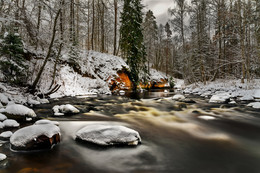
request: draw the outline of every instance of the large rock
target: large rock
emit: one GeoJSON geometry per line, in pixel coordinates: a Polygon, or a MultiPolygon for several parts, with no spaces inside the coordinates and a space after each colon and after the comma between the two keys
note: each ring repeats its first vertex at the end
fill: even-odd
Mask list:
{"type": "Polygon", "coordinates": [[[9,116],[14,116],[14,118],[17,117],[36,117],[36,116],[35,112],[31,109],[23,105],[19,104],[9,103],[6,108],[5,111],[8,115],[9,113],[9,116]]]}
{"type": "Polygon", "coordinates": [[[3,121],[7,119],[7,118],[4,114],[0,113],[0,121],[3,121]]]}
{"type": "Polygon", "coordinates": [[[0,153],[0,161],[2,161],[6,159],[8,157],[4,154],[0,153]]]}
{"type": "Polygon", "coordinates": [[[230,99],[231,97],[229,93],[218,93],[220,94],[213,95],[209,101],[209,103],[227,103],[230,99]]]}
{"type": "Polygon", "coordinates": [[[254,102],[249,104],[246,106],[252,107],[256,109],[260,109],[260,102],[254,102]]]}
{"type": "Polygon", "coordinates": [[[20,129],[13,134],[10,139],[11,147],[14,150],[32,150],[51,149],[56,143],[57,145],[60,141],[60,130],[58,126],[51,124],[44,124],[40,125],[33,125],[20,129]]]}
{"type": "Polygon", "coordinates": [[[254,98],[256,99],[260,99],[260,89],[257,90],[256,89],[253,95],[254,98]]]}
{"type": "Polygon", "coordinates": [[[69,114],[71,113],[73,114],[81,112],[76,108],[73,106],[69,104],[65,104],[67,105],[57,105],[52,108],[54,112],[54,115],[57,116],[61,116],[65,114],[69,114]]]}
{"type": "Polygon", "coordinates": [[[176,95],[175,95],[171,98],[174,100],[180,101],[185,99],[185,96],[178,94],[176,95]]]}
{"type": "Polygon", "coordinates": [[[10,119],[5,119],[7,120],[3,121],[4,127],[9,128],[13,128],[21,126],[20,125],[16,120],[10,119]]]}
{"type": "Polygon", "coordinates": [[[59,126],[59,122],[55,121],[51,121],[46,119],[41,119],[43,120],[39,120],[35,122],[35,125],[46,124],[51,124],[59,126]]]}
{"type": "Polygon", "coordinates": [[[105,146],[112,145],[138,145],[139,142],[141,142],[141,138],[138,132],[136,131],[123,126],[115,125],[88,125],[76,133],[76,139],[79,139],[88,142],[96,144],[105,146]]]}

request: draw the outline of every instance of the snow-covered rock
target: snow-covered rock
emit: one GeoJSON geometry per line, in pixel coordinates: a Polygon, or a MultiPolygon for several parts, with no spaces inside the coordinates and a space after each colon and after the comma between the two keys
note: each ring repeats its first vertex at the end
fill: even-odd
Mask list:
{"type": "Polygon", "coordinates": [[[215,120],[216,118],[212,116],[208,116],[204,115],[202,116],[198,116],[199,119],[208,120],[215,120]]]}
{"type": "Polygon", "coordinates": [[[226,103],[231,97],[229,93],[225,92],[223,93],[219,93],[215,95],[213,95],[209,101],[209,103],[226,103]]]}
{"type": "Polygon", "coordinates": [[[230,104],[236,104],[236,101],[233,100],[228,103],[230,104]]]}
{"type": "Polygon", "coordinates": [[[94,143],[100,145],[116,145],[120,144],[129,145],[138,145],[138,143],[142,141],[138,132],[129,128],[123,126],[113,125],[89,125],[79,130],[76,134],[76,139],[79,139],[87,142],[94,143]]]}
{"type": "Polygon", "coordinates": [[[0,101],[0,108],[4,108],[4,107],[0,101]]]}
{"type": "Polygon", "coordinates": [[[0,135],[1,138],[9,138],[14,134],[10,131],[5,131],[6,132],[2,132],[0,135]]]}
{"type": "Polygon", "coordinates": [[[0,122],[0,129],[3,129],[5,127],[4,123],[0,122]]]}
{"type": "Polygon", "coordinates": [[[32,117],[36,117],[36,116],[35,112],[31,109],[23,105],[19,104],[8,104],[5,110],[6,113],[13,115],[21,116],[32,117]]]}
{"type": "Polygon", "coordinates": [[[256,109],[260,109],[260,102],[255,102],[251,103],[246,106],[251,107],[252,107],[256,109]]]}
{"type": "Polygon", "coordinates": [[[38,101],[42,104],[46,104],[50,103],[48,99],[37,99],[37,101],[38,101]]]}
{"type": "Polygon", "coordinates": [[[0,161],[2,161],[6,159],[8,157],[4,154],[0,153],[0,161]]]}
{"type": "Polygon", "coordinates": [[[5,103],[3,104],[8,104],[9,100],[9,99],[5,94],[1,93],[0,94],[0,102],[5,103]]]}
{"type": "Polygon", "coordinates": [[[3,121],[7,119],[7,118],[4,114],[0,113],[0,121],[3,121]]]}
{"type": "Polygon", "coordinates": [[[30,105],[37,105],[41,104],[39,101],[35,100],[34,99],[29,97],[27,103],[30,105]]]}
{"type": "Polygon", "coordinates": [[[125,95],[125,91],[124,90],[120,90],[119,93],[121,95],[125,95]]]}
{"type": "Polygon", "coordinates": [[[16,131],[10,138],[11,148],[15,150],[24,150],[47,149],[51,149],[54,144],[56,144],[60,142],[60,130],[58,126],[51,124],[43,124],[39,125],[33,125],[25,127],[16,131]]]}
{"type": "Polygon", "coordinates": [[[59,122],[55,121],[51,121],[46,119],[41,119],[43,120],[39,120],[35,122],[35,125],[46,124],[53,124],[59,126],[59,122]]]}
{"type": "Polygon", "coordinates": [[[7,120],[3,121],[4,126],[7,127],[18,127],[21,125],[15,120],[9,119],[5,119],[7,120]]]}
{"type": "Polygon", "coordinates": [[[251,95],[245,95],[240,98],[238,99],[241,101],[250,101],[254,100],[254,97],[251,95]]]}
{"type": "Polygon", "coordinates": [[[175,95],[171,98],[174,100],[184,100],[185,98],[185,96],[178,94],[176,95],[175,95]]]}
{"type": "Polygon", "coordinates": [[[255,90],[255,91],[253,95],[254,98],[256,99],[260,99],[260,89],[259,89],[255,90]]]}
{"type": "Polygon", "coordinates": [[[52,108],[55,116],[59,116],[63,115],[67,113],[73,113],[73,114],[81,112],[79,110],[73,106],[69,104],[65,104],[67,105],[57,105],[52,108]]]}

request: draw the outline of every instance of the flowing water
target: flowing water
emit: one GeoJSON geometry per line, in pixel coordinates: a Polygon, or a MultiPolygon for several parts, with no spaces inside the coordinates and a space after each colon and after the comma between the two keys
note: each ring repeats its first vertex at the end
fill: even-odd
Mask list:
{"type": "Polygon", "coordinates": [[[45,151],[25,153],[10,152],[8,142],[4,144],[0,148],[0,152],[5,153],[8,158],[5,162],[0,163],[0,172],[6,173],[49,172],[61,173],[66,172],[70,172],[74,173],[81,172],[112,172],[154,173],[161,172],[188,173],[192,172],[199,173],[260,173],[260,111],[248,108],[241,104],[232,106],[228,105],[212,104],[208,104],[208,100],[203,99],[190,96],[197,103],[183,103],[167,99],[172,93],[166,93],[165,92],[150,92],[139,95],[140,100],[130,99],[134,95],[126,96],[106,96],[86,97],[64,98],[57,100],[51,100],[51,104],[41,105],[34,108],[38,116],[54,120],[59,121],[62,135],[62,140],[60,144],[56,146],[51,150],[45,151]],[[74,140],[75,132],[87,125],[96,123],[101,124],[115,124],[124,125],[138,131],[142,138],[142,144],[135,147],[101,147],[94,145],[80,143],[74,140]],[[53,117],[51,109],[54,105],[71,103],[83,113],[60,117],[53,117]],[[210,120],[200,119],[201,116],[214,118],[214,120],[210,120]]]}

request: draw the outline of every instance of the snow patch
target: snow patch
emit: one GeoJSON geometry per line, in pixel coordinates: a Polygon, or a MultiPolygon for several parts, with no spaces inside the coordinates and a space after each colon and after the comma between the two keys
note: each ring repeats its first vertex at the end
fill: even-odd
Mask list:
{"type": "Polygon", "coordinates": [[[0,129],[3,129],[5,127],[4,123],[0,122],[0,129]]]}
{"type": "Polygon", "coordinates": [[[9,100],[9,99],[5,94],[1,93],[0,94],[0,101],[5,104],[8,104],[9,100]]]}
{"type": "Polygon", "coordinates": [[[185,96],[177,94],[178,95],[175,95],[171,98],[174,100],[181,100],[185,99],[185,96]]]}
{"type": "Polygon", "coordinates": [[[198,116],[199,119],[208,120],[215,120],[216,118],[212,116],[198,116]]]}

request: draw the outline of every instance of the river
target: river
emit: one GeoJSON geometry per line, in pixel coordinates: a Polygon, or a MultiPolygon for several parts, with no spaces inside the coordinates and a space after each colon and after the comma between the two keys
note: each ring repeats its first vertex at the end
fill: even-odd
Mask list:
{"type": "Polygon", "coordinates": [[[245,104],[232,105],[210,104],[203,98],[192,96],[188,96],[197,103],[181,103],[167,98],[174,94],[161,91],[155,92],[147,92],[139,95],[139,99],[130,99],[137,96],[104,96],[70,97],[53,100],[48,104],[36,106],[34,109],[38,116],[57,121],[60,123],[62,141],[51,150],[45,151],[22,153],[12,152],[9,148],[9,141],[0,148],[0,152],[5,153],[8,158],[5,162],[0,163],[0,172],[7,173],[26,173],[30,172],[48,173],[52,172],[59,173],[68,172],[75,173],[88,172],[106,172],[161,173],[188,173],[192,172],[197,173],[260,173],[260,111],[246,107],[245,104]],[[142,143],[135,147],[101,147],[94,145],[80,143],[74,140],[75,132],[86,125],[95,123],[102,124],[117,124],[126,126],[135,129],[140,133],[142,139],[142,143]],[[80,109],[81,114],[59,117],[53,117],[51,108],[55,105],[69,103],[80,109]],[[212,117],[212,120],[202,118],[212,117]]]}

